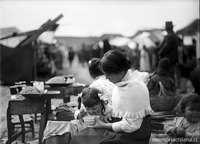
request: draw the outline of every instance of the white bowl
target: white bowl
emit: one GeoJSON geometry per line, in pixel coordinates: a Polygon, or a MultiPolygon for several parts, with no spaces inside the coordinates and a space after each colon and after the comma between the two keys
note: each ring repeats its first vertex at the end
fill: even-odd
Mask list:
{"type": "Polygon", "coordinates": [[[93,115],[92,116],[91,115],[83,117],[84,123],[89,126],[94,126],[96,122],[95,119],[96,117],[100,117],[99,116],[93,115]]]}

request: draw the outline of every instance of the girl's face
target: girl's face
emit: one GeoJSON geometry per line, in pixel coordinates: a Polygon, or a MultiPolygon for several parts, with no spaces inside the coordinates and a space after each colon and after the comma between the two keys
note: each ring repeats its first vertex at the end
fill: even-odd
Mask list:
{"type": "Polygon", "coordinates": [[[127,72],[120,72],[118,73],[105,73],[106,78],[110,80],[112,83],[116,83],[120,82],[126,73],[127,72]]]}
{"type": "Polygon", "coordinates": [[[192,123],[196,123],[200,121],[200,105],[198,104],[191,104],[191,103],[187,105],[185,109],[185,113],[184,114],[188,122],[192,123]]]}
{"type": "Polygon", "coordinates": [[[101,104],[98,104],[92,107],[85,107],[88,114],[89,113],[91,115],[101,115],[101,111],[102,107],[101,104]]]}

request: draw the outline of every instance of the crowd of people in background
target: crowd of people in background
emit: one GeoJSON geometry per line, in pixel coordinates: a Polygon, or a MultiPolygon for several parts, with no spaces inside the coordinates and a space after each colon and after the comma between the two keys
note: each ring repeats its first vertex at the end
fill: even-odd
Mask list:
{"type": "Polygon", "coordinates": [[[126,47],[117,47],[109,44],[109,39],[105,39],[102,41],[103,45],[101,46],[98,44],[92,45],[88,45],[82,44],[81,48],[75,51],[72,47],[69,48],[69,52],[68,57],[70,66],[76,54],[79,61],[83,66],[87,66],[89,60],[94,57],[101,58],[106,51],[113,49],[119,49],[127,55],[131,62],[131,66],[141,71],[149,72],[150,73],[155,71],[158,66],[160,60],[164,57],[168,58],[170,62],[170,67],[172,67],[170,71],[171,76],[175,82],[176,88],[179,88],[182,93],[186,92],[187,81],[189,80],[189,76],[191,72],[194,68],[196,64],[196,41],[194,37],[192,40],[192,45],[183,45],[183,37],[177,36],[173,29],[173,22],[169,21],[165,23],[165,27],[167,34],[162,42],[155,42],[155,47],[149,48],[143,45],[137,43],[135,48],[131,49],[126,47]]]}

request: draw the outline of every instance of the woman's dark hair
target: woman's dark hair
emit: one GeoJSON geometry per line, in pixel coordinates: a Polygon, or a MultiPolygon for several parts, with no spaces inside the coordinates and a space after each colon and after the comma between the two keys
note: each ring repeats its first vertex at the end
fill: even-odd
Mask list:
{"type": "Polygon", "coordinates": [[[131,68],[131,64],[129,60],[127,58],[125,54],[124,54],[119,50],[112,50],[108,51],[108,52],[104,54],[103,58],[101,60],[101,67],[104,73],[118,73],[122,71],[125,71],[131,68]]]}
{"type": "Polygon", "coordinates": [[[94,78],[95,78],[104,74],[102,70],[101,71],[100,63],[100,59],[98,58],[92,58],[88,63],[89,72],[91,77],[94,78]]]}
{"type": "Polygon", "coordinates": [[[101,113],[103,114],[105,111],[105,105],[104,107],[105,102],[104,101],[100,99],[99,94],[101,94],[99,90],[95,88],[87,87],[89,88],[85,88],[82,90],[82,94],[81,97],[78,98],[78,109],[80,109],[81,105],[81,101],[85,107],[93,107],[99,104],[100,103],[102,107],[101,113]]]}
{"type": "Polygon", "coordinates": [[[180,104],[181,112],[184,113],[185,112],[185,108],[190,104],[198,104],[199,107],[198,108],[200,112],[200,97],[196,94],[191,94],[187,96],[186,96],[181,99],[180,104]]]}

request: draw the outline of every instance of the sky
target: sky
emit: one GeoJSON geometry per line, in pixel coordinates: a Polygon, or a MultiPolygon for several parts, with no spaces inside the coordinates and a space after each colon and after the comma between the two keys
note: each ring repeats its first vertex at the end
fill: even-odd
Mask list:
{"type": "Polygon", "coordinates": [[[58,22],[60,25],[55,34],[58,36],[100,36],[106,33],[121,34],[125,36],[130,36],[135,34],[139,30],[154,28],[164,28],[165,21],[173,21],[174,25],[174,31],[178,30],[184,27],[190,23],[195,19],[199,18],[199,0],[0,0],[0,28],[15,26],[16,27],[23,32],[36,29],[38,28],[49,19],[55,19],[58,15],[62,14],[65,16],[58,22]]]}

